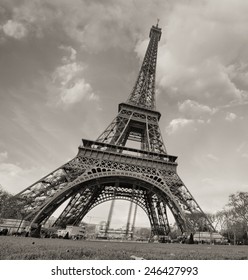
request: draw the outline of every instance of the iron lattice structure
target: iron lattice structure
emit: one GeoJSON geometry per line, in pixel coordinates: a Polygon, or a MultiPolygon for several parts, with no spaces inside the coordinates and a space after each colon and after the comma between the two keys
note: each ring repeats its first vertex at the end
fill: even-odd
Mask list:
{"type": "Polygon", "coordinates": [[[63,227],[67,225],[78,225],[88,212],[96,206],[108,200],[119,199],[129,200],[142,208],[150,219],[152,235],[167,235],[170,231],[167,213],[169,208],[182,232],[191,232],[197,230],[215,230],[192,195],[177,174],[176,156],[168,155],[159,129],[159,121],[161,114],[155,110],[155,78],[158,43],[161,36],[161,28],[153,25],[150,31],[150,41],[135,85],[126,103],[119,104],[119,111],[117,116],[98,138],[94,141],[83,139],[76,157],[22,191],[17,196],[25,201],[24,210],[28,214],[26,219],[30,220],[32,225],[39,225],[44,224],[56,209],[65,202],[69,202],[55,222],[54,226],[63,227]],[[128,140],[137,141],[141,145],[140,149],[131,148],[126,146],[128,140]]]}

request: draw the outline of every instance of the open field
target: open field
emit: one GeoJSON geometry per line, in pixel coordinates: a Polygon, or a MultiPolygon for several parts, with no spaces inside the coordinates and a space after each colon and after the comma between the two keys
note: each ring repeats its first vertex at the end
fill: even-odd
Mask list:
{"type": "Polygon", "coordinates": [[[94,241],[53,239],[40,239],[20,237],[4,236],[0,236],[0,260],[7,260],[15,259],[19,260],[44,259],[48,260],[55,259],[77,260],[84,259],[89,259],[94,260],[98,259],[107,260],[118,260],[122,259],[127,260],[133,255],[147,259],[159,260],[166,259],[182,259],[186,260],[195,259],[234,259],[244,260],[248,259],[248,246],[239,246],[196,244],[192,245],[186,244],[143,243],[123,242],[94,241]]]}

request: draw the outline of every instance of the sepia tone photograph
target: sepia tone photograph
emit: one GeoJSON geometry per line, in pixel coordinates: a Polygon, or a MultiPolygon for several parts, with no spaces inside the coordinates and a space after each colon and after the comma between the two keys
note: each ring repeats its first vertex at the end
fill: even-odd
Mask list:
{"type": "Polygon", "coordinates": [[[0,260],[248,260],[248,131],[248,2],[243,0],[84,0],[0,0],[0,260]]]}

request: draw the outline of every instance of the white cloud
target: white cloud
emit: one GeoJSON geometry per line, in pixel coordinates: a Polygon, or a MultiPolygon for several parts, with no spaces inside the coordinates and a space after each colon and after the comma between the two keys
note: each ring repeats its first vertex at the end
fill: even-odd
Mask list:
{"type": "Polygon", "coordinates": [[[168,134],[172,134],[174,133],[181,128],[193,123],[195,121],[188,119],[179,118],[177,119],[173,119],[168,126],[166,130],[168,134]]]}
{"type": "Polygon", "coordinates": [[[152,23],[156,24],[156,18],[160,18],[161,26],[163,21],[167,21],[167,16],[172,6],[179,0],[171,1],[153,1],[147,0],[125,1],[116,1],[112,0],[104,1],[96,1],[74,0],[73,2],[65,0],[47,0],[21,1],[17,6],[14,0],[8,0],[11,11],[12,19],[19,22],[24,23],[26,27],[39,37],[44,36],[47,32],[56,31],[58,36],[61,31],[68,39],[80,44],[83,49],[89,52],[97,52],[111,48],[119,47],[126,50],[132,51],[137,41],[147,35],[147,29],[152,23]]]}
{"type": "Polygon", "coordinates": [[[57,67],[53,74],[53,82],[57,83],[62,86],[65,86],[74,81],[82,75],[82,72],[84,69],[83,65],[75,62],[71,62],[73,63],[68,63],[57,67]]]}
{"type": "Polygon", "coordinates": [[[166,89],[167,93],[174,97],[180,97],[197,100],[200,103],[206,104],[212,108],[226,105],[234,101],[242,101],[247,100],[248,94],[248,86],[247,81],[248,71],[247,67],[239,67],[240,60],[246,65],[248,61],[248,39],[246,35],[248,32],[248,19],[246,15],[248,11],[248,5],[246,1],[239,0],[235,1],[228,1],[228,3],[224,0],[217,1],[213,0],[207,1],[190,1],[190,4],[182,2],[177,3],[168,18],[168,22],[165,33],[163,32],[158,54],[158,84],[162,87],[166,89]]]}
{"type": "Polygon", "coordinates": [[[58,93],[59,100],[57,104],[67,105],[67,106],[75,104],[83,100],[98,100],[98,96],[94,93],[92,88],[90,84],[86,82],[84,78],[82,78],[84,69],[85,70],[86,66],[81,63],[75,61],[76,59],[77,51],[70,46],[63,46],[63,45],[59,48],[67,51],[67,55],[62,57],[62,65],[58,66],[55,70],[52,76],[53,84],[58,87],[59,95],[58,93]]]}
{"type": "Polygon", "coordinates": [[[237,117],[237,115],[233,113],[228,112],[226,115],[225,120],[229,121],[230,122],[234,121],[237,117]]]}
{"type": "Polygon", "coordinates": [[[6,151],[2,152],[0,152],[0,162],[1,162],[5,161],[8,157],[8,152],[6,151]]]}
{"type": "Polygon", "coordinates": [[[77,51],[73,48],[71,46],[67,46],[61,45],[59,48],[66,51],[66,52],[70,54],[68,55],[67,55],[62,58],[62,62],[67,63],[74,61],[75,61],[77,55],[77,51]]]}
{"type": "Polygon", "coordinates": [[[135,47],[135,51],[140,60],[143,60],[147,47],[149,43],[149,39],[147,38],[141,41],[139,40],[135,47]]]}
{"type": "Polygon", "coordinates": [[[9,176],[13,177],[18,175],[22,170],[22,168],[14,164],[10,163],[1,163],[0,166],[0,172],[2,177],[5,173],[5,176],[9,176]]]}
{"type": "MultiPolygon", "coordinates": [[[[103,5],[93,1],[88,2],[84,1],[78,2],[78,9],[73,9],[73,16],[69,18],[68,15],[64,22],[65,29],[68,35],[79,42],[80,42],[83,48],[91,52],[97,52],[111,48],[118,47],[127,50],[132,50],[136,42],[143,37],[142,31],[145,30],[145,34],[147,34],[147,30],[146,23],[150,21],[154,24],[157,17],[162,18],[166,16],[172,4],[167,1],[155,1],[155,2],[148,0],[138,0],[134,1],[107,1],[103,5]]],[[[67,10],[71,11],[71,7],[67,5],[67,10]]]]}
{"type": "Polygon", "coordinates": [[[214,179],[212,178],[210,178],[206,177],[208,178],[204,178],[200,181],[209,185],[213,185],[214,183],[214,179]]]}
{"type": "Polygon", "coordinates": [[[22,171],[23,171],[22,168],[15,164],[6,162],[7,158],[8,160],[8,155],[7,151],[5,151],[0,153],[0,181],[3,186],[7,186],[10,179],[11,180],[19,176],[22,171]]]}
{"type": "Polygon", "coordinates": [[[241,156],[241,157],[246,158],[248,159],[248,153],[243,153],[241,156]]]}
{"type": "Polygon", "coordinates": [[[73,86],[69,88],[65,87],[61,87],[60,92],[61,101],[65,104],[69,105],[72,104],[76,103],[84,99],[91,100],[97,100],[98,98],[93,92],[91,87],[90,84],[86,83],[84,79],[79,79],[81,80],[77,80],[73,86]]]}
{"type": "Polygon", "coordinates": [[[216,156],[212,154],[207,154],[206,158],[212,161],[217,162],[219,161],[219,158],[216,156]]]}
{"type": "Polygon", "coordinates": [[[179,110],[179,112],[183,113],[184,116],[188,118],[194,118],[192,119],[199,118],[200,118],[214,114],[217,110],[216,108],[210,108],[209,106],[201,104],[195,101],[191,100],[186,100],[183,102],[178,104],[179,110]]]}
{"type": "Polygon", "coordinates": [[[37,176],[40,176],[41,168],[41,167],[37,168],[33,168],[27,169],[24,168],[20,165],[16,163],[4,162],[0,162],[0,182],[3,187],[8,191],[15,194],[23,189],[24,186],[28,186],[29,185],[36,180],[37,180],[37,176]]]}
{"type": "Polygon", "coordinates": [[[7,36],[12,37],[16,39],[20,39],[24,38],[27,34],[28,33],[26,28],[22,23],[11,20],[8,20],[2,27],[2,28],[4,32],[7,36]]]}
{"type": "Polygon", "coordinates": [[[248,151],[247,153],[248,149],[248,143],[246,142],[242,142],[237,148],[236,150],[239,155],[243,158],[247,159],[248,157],[248,151]]]}
{"type": "Polygon", "coordinates": [[[243,142],[237,147],[236,151],[239,153],[243,151],[245,149],[246,149],[248,143],[247,142],[243,142]]]}

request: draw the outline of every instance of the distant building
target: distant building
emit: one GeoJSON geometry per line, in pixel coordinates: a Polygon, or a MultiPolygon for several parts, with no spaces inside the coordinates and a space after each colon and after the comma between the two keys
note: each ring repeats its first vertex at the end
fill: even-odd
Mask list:
{"type": "Polygon", "coordinates": [[[124,226],[120,228],[115,229],[113,228],[109,228],[106,235],[106,223],[105,221],[101,221],[96,227],[96,238],[100,238],[117,239],[131,239],[133,233],[130,229],[128,232],[128,237],[126,234],[126,226],[124,226]]]}
{"type": "Polygon", "coordinates": [[[101,231],[105,231],[106,229],[107,222],[105,221],[101,221],[96,227],[96,233],[100,232],[101,231]]]}
{"type": "Polygon", "coordinates": [[[31,222],[20,219],[0,219],[0,230],[7,229],[8,229],[8,234],[13,234],[18,232],[19,233],[25,232],[30,223],[31,222]]]}
{"type": "Polygon", "coordinates": [[[210,243],[214,242],[218,243],[222,243],[226,241],[226,239],[220,234],[216,232],[195,232],[193,237],[194,239],[194,241],[210,243]]]}
{"type": "Polygon", "coordinates": [[[86,238],[91,239],[95,239],[96,237],[96,230],[97,224],[84,224],[85,228],[85,234],[86,238]]]}
{"type": "Polygon", "coordinates": [[[139,240],[144,241],[149,239],[151,235],[151,228],[149,227],[135,227],[134,229],[133,238],[139,240]]]}
{"type": "Polygon", "coordinates": [[[58,236],[66,237],[64,236],[68,233],[69,236],[68,237],[73,239],[76,238],[81,238],[85,237],[85,227],[82,227],[69,225],[65,228],[67,229],[58,229],[57,232],[58,236]]]}

